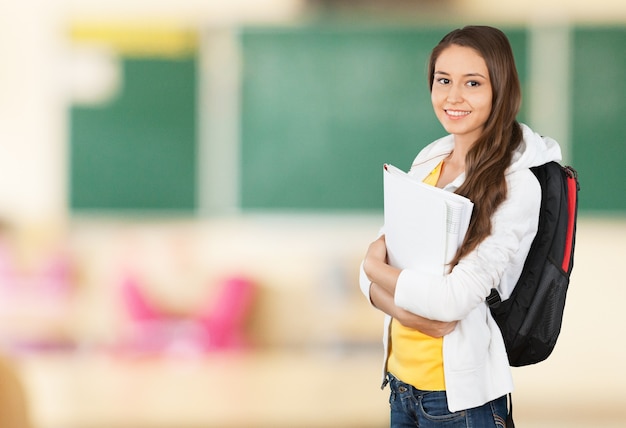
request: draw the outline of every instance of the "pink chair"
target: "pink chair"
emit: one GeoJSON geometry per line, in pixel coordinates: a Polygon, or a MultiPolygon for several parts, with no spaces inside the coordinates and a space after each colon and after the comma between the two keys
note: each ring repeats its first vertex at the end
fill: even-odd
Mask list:
{"type": "Polygon", "coordinates": [[[215,300],[210,301],[199,313],[185,316],[170,314],[159,308],[146,297],[135,277],[128,274],[123,280],[121,287],[122,304],[130,322],[130,328],[121,346],[126,350],[143,353],[153,353],[174,352],[182,350],[196,352],[205,352],[209,351],[244,348],[247,344],[245,333],[245,322],[254,301],[255,289],[253,282],[241,277],[229,278],[223,282],[215,300]]]}
{"type": "Polygon", "coordinates": [[[148,301],[148,300],[140,288],[138,281],[133,275],[126,275],[122,282],[121,289],[121,296],[126,310],[133,322],[153,322],[162,319],[164,315],[155,307],[153,303],[148,301]]]}
{"type": "Polygon", "coordinates": [[[225,280],[217,297],[198,318],[203,324],[208,334],[208,344],[210,349],[240,348],[247,345],[245,334],[245,323],[252,307],[256,292],[254,284],[246,278],[240,277],[235,277],[225,280]]]}

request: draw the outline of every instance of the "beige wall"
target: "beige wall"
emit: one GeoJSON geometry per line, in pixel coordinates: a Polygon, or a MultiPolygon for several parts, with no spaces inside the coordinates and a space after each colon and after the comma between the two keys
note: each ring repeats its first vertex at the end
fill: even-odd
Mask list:
{"type": "Polygon", "coordinates": [[[467,1],[457,0],[463,15],[482,20],[498,20],[524,22],[539,22],[543,21],[554,22],[578,22],[582,23],[603,22],[618,22],[623,23],[626,19],[626,3],[620,0],[599,0],[591,3],[587,1],[577,0],[520,0],[514,1],[480,0],[467,1]]]}
{"type": "MultiPolygon", "coordinates": [[[[3,61],[0,70],[0,168],[2,175],[0,182],[0,218],[30,224],[63,224],[67,218],[67,107],[70,101],[68,76],[69,58],[64,32],[68,22],[79,20],[137,20],[144,19],[185,22],[198,25],[227,27],[247,22],[264,23],[292,21],[306,17],[308,11],[303,0],[261,0],[257,1],[145,0],[131,2],[123,0],[26,0],[4,5],[0,18],[0,57],[3,61]]],[[[626,23],[626,2],[618,0],[598,0],[591,6],[589,2],[561,0],[546,1],[534,0],[511,2],[491,0],[451,0],[440,3],[442,11],[438,14],[441,20],[495,22],[517,21],[533,24],[551,22],[591,22],[626,23]]]]}
{"type": "Polygon", "coordinates": [[[65,121],[64,106],[59,95],[59,85],[62,50],[59,37],[59,11],[45,2],[36,6],[39,13],[33,13],[33,1],[11,2],[10,8],[4,8],[0,14],[0,56],[2,63],[0,70],[0,162],[1,179],[0,184],[0,216],[35,221],[63,216],[65,203],[65,121]]]}

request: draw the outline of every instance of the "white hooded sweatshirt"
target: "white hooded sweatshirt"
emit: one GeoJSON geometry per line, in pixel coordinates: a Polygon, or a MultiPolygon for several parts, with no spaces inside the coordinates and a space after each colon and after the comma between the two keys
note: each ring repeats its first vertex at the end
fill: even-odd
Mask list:
{"type": "MultiPolygon", "coordinates": [[[[513,382],[503,339],[485,301],[492,288],[496,287],[504,300],[509,296],[519,277],[537,229],[542,190],[530,168],[561,159],[560,147],[554,140],[537,134],[522,124],[523,140],[513,156],[510,167],[506,170],[507,197],[492,216],[492,232],[448,274],[443,277],[416,270],[405,269],[401,272],[396,285],[395,304],[404,309],[432,320],[459,321],[454,331],[443,338],[444,372],[448,404],[451,412],[480,406],[513,391],[513,382]]],[[[454,148],[454,137],[449,135],[426,146],[414,160],[409,174],[422,181],[454,148]]],[[[385,349],[385,372],[388,352],[390,317],[386,315],[383,341],[385,349]]],[[[370,282],[361,266],[360,288],[369,300],[370,282]]],[[[453,192],[462,184],[465,178],[464,173],[443,189],[453,192]]]]}

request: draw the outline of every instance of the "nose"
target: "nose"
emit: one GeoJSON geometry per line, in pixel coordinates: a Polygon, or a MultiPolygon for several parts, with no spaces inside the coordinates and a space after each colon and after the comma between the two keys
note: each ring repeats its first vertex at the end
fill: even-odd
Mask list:
{"type": "Polygon", "coordinates": [[[448,92],[447,97],[447,101],[451,103],[457,103],[461,101],[462,101],[463,97],[462,96],[462,92],[461,88],[457,85],[451,85],[448,92]]]}

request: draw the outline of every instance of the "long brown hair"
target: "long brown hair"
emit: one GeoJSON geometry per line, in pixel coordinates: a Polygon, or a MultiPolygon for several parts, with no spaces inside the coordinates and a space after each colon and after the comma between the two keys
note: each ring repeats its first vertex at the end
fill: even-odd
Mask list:
{"type": "Polygon", "coordinates": [[[492,87],[492,110],[481,135],[466,154],[465,165],[466,179],[456,192],[474,201],[474,209],[468,231],[462,244],[451,262],[451,266],[455,266],[459,260],[470,252],[491,233],[491,216],[507,196],[507,187],[505,179],[505,171],[510,165],[513,153],[522,140],[522,130],[516,119],[521,103],[521,88],[511,46],[505,34],[496,28],[484,26],[469,26],[449,32],[432,51],[429,63],[429,87],[432,92],[435,64],[441,52],[450,46],[455,45],[472,48],[484,59],[487,66],[492,87]]]}

